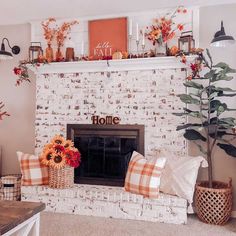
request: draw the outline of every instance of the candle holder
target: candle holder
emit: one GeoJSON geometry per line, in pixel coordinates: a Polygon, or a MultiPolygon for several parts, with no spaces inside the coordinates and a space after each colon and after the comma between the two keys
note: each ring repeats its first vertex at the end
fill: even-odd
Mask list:
{"type": "Polygon", "coordinates": [[[142,53],[144,59],[144,56],[145,44],[142,44],[142,53]]]}
{"type": "Polygon", "coordinates": [[[139,42],[141,41],[137,40],[136,41],[137,53],[137,58],[139,54],[139,42]]]}
{"type": "Polygon", "coordinates": [[[129,35],[129,58],[131,58],[131,45],[132,39],[132,35],[129,35]]]}
{"type": "Polygon", "coordinates": [[[84,54],[80,54],[79,59],[81,61],[82,61],[85,55],[84,54]]]}

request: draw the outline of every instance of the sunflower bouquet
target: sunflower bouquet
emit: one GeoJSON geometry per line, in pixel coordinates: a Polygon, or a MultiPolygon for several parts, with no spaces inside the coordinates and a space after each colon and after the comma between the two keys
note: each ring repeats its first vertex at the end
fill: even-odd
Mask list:
{"type": "Polygon", "coordinates": [[[70,140],[66,140],[65,138],[60,135],[56,135],[51,141],[51,142],[45,145],[43,149],[43,151],[41,155],[41,162],[45,165],[50,167],[54,169],[60,169],[64,168],[68,166],[76,168],[80,165],[81,159],[81,155],[77,148],[74,147],[74,143],[70,140]]]}

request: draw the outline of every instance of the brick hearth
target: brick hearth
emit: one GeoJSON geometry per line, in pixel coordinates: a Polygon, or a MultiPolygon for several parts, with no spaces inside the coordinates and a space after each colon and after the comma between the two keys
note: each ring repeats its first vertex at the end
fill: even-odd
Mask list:
{"type": "Polygon", "coordinates": [[[28,187],[24,186],[22,188],[22,201],[40,201],[46,203],[46,210],[51,212],[75,214],[93,216],[116,218],[140,220],[158,222],[179,224],[183,224],[187,223],[187,200],[178,197],[165,194],[161,194],[158,199],[152,199],[144,198],[143,196],[129,193],[124,191],[122,187],[115,187],[88,185],[76,185],[71,189],[52,189],[46,186],[32,186],[28,187]]]}

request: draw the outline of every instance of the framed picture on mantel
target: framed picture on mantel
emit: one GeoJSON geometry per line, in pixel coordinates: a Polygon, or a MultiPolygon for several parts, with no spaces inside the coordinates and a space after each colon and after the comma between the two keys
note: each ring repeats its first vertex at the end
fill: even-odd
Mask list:
{"type": "Polygon", "coordinates": [[[117,51],[124,52],[122,51],[127,51],[127,20],[126,16],[121,18],[103,19],[89,21],[88,25],[89,33],[89,56],[95,59],[104,59],[112,57],[113,53],[117,51]]]}

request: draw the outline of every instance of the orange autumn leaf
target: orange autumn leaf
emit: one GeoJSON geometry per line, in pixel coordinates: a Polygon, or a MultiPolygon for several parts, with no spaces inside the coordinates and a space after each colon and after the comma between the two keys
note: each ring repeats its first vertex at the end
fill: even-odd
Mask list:
{"type": "Polygon", "coordinates": [[[44,37],[48,44],[51,44],[55,34],[55,29],[50,26],[51,23],[56,21],[55,18],[48,18],[48,19],[42,22],[41,23],[41,24],[43,28],[44,33],[44,37]]]}
{"type": "Polygon", "coordinates": [[[64,44],[64,42],[71,30],[71,27],[74,25],[80,23],[77,21],[73,21],[71,22],[64,22],[61,26],[57,28],[56,33],[56,39],[58,47],[63,46],[64,44]]]}

